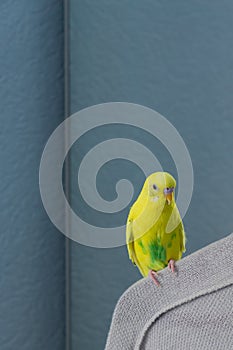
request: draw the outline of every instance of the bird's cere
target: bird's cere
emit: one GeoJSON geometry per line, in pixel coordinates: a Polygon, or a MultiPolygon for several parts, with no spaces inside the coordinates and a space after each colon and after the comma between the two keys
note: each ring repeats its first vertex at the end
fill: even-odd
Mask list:
{"type": "Polygon", "coordinates": [[[165,188],[164,191],[165,196],[166,195],[172,193],[173,193],[174,189],[174,187],[170,187],[172,188],[165,188]]]}
{"type": "Polygon", "coordinates": [[[172,195],[174,191],[174,187],[169,187],[171,188],[165,188],[164,190],[164,194],[166,198],[166,199],[169,206],[171,204],[173,195],[172,195]]]}

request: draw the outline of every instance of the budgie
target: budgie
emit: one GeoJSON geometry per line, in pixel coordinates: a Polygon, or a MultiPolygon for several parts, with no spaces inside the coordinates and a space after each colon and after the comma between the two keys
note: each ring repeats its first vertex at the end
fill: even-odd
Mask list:
{"type": "Polygon", "coordinates": [[[186,238],[182,221],[175,202],[175,195],[176,181],[168,172],[157,172],[148,176],[137,199],[131,208],[128,216],[126,228],[126,240],[129,257],[133,263],[137,266],[143,276],[150,276],[156,285],[160,285],[157,272],[167,266],[173,272],[175,272],[175,261],[180,260],[185,249],[186,238]]]}

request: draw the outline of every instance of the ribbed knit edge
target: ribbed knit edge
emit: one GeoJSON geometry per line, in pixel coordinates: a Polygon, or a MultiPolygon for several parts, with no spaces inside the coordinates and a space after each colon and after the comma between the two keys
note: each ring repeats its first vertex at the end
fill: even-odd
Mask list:
{"type": "Polygon", "coordinates": [[[224,284],[217,286],[214,288],[207,290],[204,291],[198,295],[192,296],[189,297],[191,298],[188,298],[181,300],[178,302],[171,305],[163,310],[161,308],[160,312],[156,313],[145,325],[145,326],[142,330],[138,339],[135,345],[135,349],[138,350],[140,349],[141,345],[143,342],[144,338],[152,324],[155,322],[158,317],[167,312],[185,303],[187,303],[198,298],[207,294],[210,294],[225,287],[233,284],[233,277],[232,280],[224,284]]]}

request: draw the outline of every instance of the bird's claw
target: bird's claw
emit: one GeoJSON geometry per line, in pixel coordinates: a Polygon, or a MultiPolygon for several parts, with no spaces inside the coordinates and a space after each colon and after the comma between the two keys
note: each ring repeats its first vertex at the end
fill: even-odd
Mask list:
{"type": "Polygon", "coordinates": [[[171,259],[170,261],[169,259],[168,268],[173,272],[171,273],[175,273],[175,260],[171,259]]]}
{"type": "Polygon", "coordinates": [[[157,286],[158,286],[159,288],[160,284],[157,278],[158,275],[156,271],[152,270],[149,271],[149,276],[153,281],[156,285],[157,286]]]}

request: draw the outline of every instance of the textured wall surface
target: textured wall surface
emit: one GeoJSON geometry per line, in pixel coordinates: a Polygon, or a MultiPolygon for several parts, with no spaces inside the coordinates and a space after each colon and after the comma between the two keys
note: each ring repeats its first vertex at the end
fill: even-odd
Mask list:
{"type": "MultiPolygon", "coordinates": [[[[75,112],[80,109],[95,104],[112,101],[127,101],[142,104],[153,108],[169,119],[180,132],[190,152],[194,166],[195,184],[192,202],[185,220],[188,239],[188,253],[224,236],[232,231],[233,223],[232,212],[233,208],[231,182],[233,175],[232,149],[233,109],[232,91],[233,55],[232,1],[202,0],[191,2],[180,0],[169,2],[151,0],[119,1],[100,0],[96,2],[89,0],[71,0],[71,47],[71,111],[75,112]]],[[[71,282],[72,288],[71,303],[72,325],[72,349],[103,349],[112,311],[119,296],[130,284],[139,278],[138,272],[129,262],[125,247],[105,250],[100,250],[81,246],[76,243],[71,244],[71,282]]],[[[160,159],[160,153],[155,153],[169,171],[172,166],[167,159],[160,159]]],[[[106,183],[106,179],[102,178],[99,185],[106,183]]],[[[100,135],[96,141],[102,140],[100,135]]],[[[96,137],[92,134],[91,141],[96,137]]]]}
{"type": "Polygon", "coordinates": [[[46,214],[43,208],[39,192],[38,175],[41,153],[50,134],[63,118],[63,9],[62,1],[33,0],[5,0],[0,2],[0,40],[1,44],[0,59],[1,84],[0,89],[1,111],[0,147],[1,167],[1,209],[0,260],[0,350],[7,350],[52,350],[64,350],[65,311],[64,306],[64,237],[56,231],[46,214]]]}

